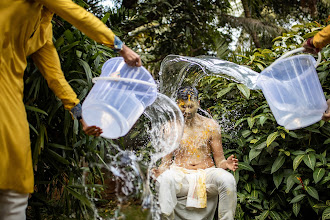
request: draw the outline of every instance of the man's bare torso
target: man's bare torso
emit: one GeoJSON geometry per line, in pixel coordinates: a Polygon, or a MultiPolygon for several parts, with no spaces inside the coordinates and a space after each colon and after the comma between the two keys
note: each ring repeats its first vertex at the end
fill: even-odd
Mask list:
{"type": "Polygon", "coordinates": [[[207,118],[197,114],[194,123],[190,125],[185,125],[184,132],[183,136],[181,140],[179,149],[175,151],[174,156],[175,156],[174,163],[178,166],[194,170],[199,169],[203,169],[215,166],[211,154],[212,150],[210,144],[212,138],[212,134],[216,132],[220,132],[219,127],[213,119],[207,118]]]}

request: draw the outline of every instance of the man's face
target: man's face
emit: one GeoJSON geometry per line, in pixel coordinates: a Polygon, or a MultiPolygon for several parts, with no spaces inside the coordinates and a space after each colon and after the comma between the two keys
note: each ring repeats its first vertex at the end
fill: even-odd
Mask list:
{"type": "Polygon", "coordinates": [[[199,101],[195,99],[191,99],[185,100],[179,99],[177,103],[183,115],[185,120],[190,120],[195,116],[197,111],[199,107],[199,101]]]}

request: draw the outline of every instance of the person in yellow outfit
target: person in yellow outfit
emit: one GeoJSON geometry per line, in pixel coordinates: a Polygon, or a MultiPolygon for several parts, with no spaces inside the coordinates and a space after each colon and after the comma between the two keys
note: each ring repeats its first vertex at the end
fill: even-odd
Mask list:
{"type": "MultiPolygon", "coordinates": [[[[305,51],[311,53],[316,54],[324,47],[330,43],[330,24],[323,29],[323,30],[319,32],[313,37],[308,39],[303,43],[303,47],[305,48],[305,51]]],[[[328,108],[324,114],[323,115],[322,119],[325,121],[329,121],[330,119],[330,99],[327,100],[328,108]]]]}
{"type": "MultiPolygon", "coordinates": [[[[118,51],[128,65],[135,66],[141,66],[141,59],[136,53],[122,43],[119,38],[96,17],[70,0],[0,0],[0,43],[1,47],[0,54],[0,157],[0,219],[13,220],[25,219],[25,210],[27,206],[28,194],[33,192],[34,184],[28,122],[23,100],[23,76],[27,63],[26,57],[30,55],[53,91],[62,101],[65,109],[71,110],[73,116],[81,121],[81,106],[76,95],[66,80],[61,69],[58,55],[52,41],[52,26],[51,22],[54,12],[66,20],[94,40],[118,51]]],[[[89,127],[83,124],[84,133],[99,136],[102,130],[94,126],[89,127]]]]}

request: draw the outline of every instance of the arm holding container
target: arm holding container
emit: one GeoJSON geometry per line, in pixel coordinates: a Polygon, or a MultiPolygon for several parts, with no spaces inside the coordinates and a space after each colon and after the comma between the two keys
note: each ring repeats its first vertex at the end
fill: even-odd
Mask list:
{"type": "MultiPolygon", "coordinates": [[[[303,44],[304,49],[305,47],[305,51],[313,54],[317,54],[323,47],[327,46],[330,42],[330,25],[329,25],[315,35],[314,37],[307,39],[303,44]]],[[[328,108],[326,111],[323,115],[322,120],[327,121],[329,121],[330,119],[330,99],[327,100],[328,108]]]]}
{"type": "MultiPolygon", "coordinates": [[[[97,42],[112,48],[122,56],[127,64],[131,66],[142,66],[140,56],[121,42],[122,41],[102,22],[92,14],[70,0],[59,0],[55,1],[49,0],[36,0],[45,6],[46,8],[60,16],[69,22],[97,42]]],[[[51,39],[53,33],[51,32],[49,41],[38,51],[33,56],[34,62],[35,62],[46,79],[50,87],[54,92],[63,102],[65,109],[71,110],[72,115],[80,121],[86,134],[98,136],[102,133],[102,129],[95,126],[88,126],[81,117],[81,105],[74,92],[65,79],[60,66],[58,55],[51,39]],[[53,65],[46,65],[51,63],[53,65]]]]}

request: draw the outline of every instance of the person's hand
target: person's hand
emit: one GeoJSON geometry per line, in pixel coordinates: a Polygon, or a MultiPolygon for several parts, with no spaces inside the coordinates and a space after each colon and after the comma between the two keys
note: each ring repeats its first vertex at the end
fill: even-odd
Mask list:
{"type": "Polygon", "coordinates": [[[320,49],[315,47],[313,44],[313,38],[310,38],[308,39],[304,42],[302,46],[305,48],[305,52],[311,53],[317,55],[320,50],[320,49]]]}
{"type": "Polygon", "coordinates": [[[84,120],[82,119],[80,119],[80,121],[83,127],[83,132],[84,130],[85,134],[90,135],[92,135],[97,137],[101,135],[103,133],[102,129],[96,126],[88,126],[84,120]]]}
{"type": "Polygon", "coordinates": [[[128,65],[133,66],[140,67],[142,64],[140,56],[128,47],[125,44],[124,46],[123,44],[122,49],[119,53],[124,59],[124,60],[128,65]]]}
{"type": "Polygon", "coordinates": [[[322,119],[322,120],[327,121],[329,121],[330,119],[330,99],[328,99],[327,102],[328,107],[325,113],[323,114],[322,119]]]}
{"type": "Polygon", "coordinates": [[[155,178],[156,179],[167,169],[163,167],[158,167],[160,168],[155,168],[151,170],[153,174],[153,175],[155,178]]]}
{"type": "Polygon", "coordinates": [[[227,160],[227,168],[233,171],[236,171],[238,168],[238,159],[235,158],[234,155],[232,155],[228,157],[227,160]]]}

